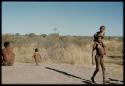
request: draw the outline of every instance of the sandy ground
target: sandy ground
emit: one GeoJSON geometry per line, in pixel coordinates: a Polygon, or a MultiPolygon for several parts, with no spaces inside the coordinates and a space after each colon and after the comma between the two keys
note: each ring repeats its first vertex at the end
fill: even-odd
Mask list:
{"type": "MultiPolygon", "coordinates": [[[[2,66],[2,84],[93,84],[90,79],[91,76],[94,71],[94,67],[92,66],[75,66],[67,64],[41,64],[38,66],[34,65],[36,64],[26,63],[16,63],[12,66],[2,66]]],[[[108,65],[107,63],[106,68],[106,79],[107,83],[105,84],[123,84],[123,68],[122,66],[114,65],[108,65]],[[116,69],[117,67],[118,69],[118,70],[116,69]]],[[[101,68],[97,75],[95,79],[96,83],[98,84],[102,84],[102,75],[101,68]]]]}

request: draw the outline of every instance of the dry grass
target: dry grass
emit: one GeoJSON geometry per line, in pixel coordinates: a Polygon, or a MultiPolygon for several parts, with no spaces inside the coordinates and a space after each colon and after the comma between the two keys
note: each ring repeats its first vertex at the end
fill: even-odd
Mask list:
{"type": "MultiPolygon", "coordinates": [[[[42,59],[41,63],[66,63],[74,65],[90,65],[91,63],[91,54],[92,50],[93,38],[89,37],[75,36],[65,36],[53,35],[49,35],[45,37],[44,38],[41,34],[40,36],[34,35],[33,37],[30,33],[30,35],[20,36],[22,35],[15,36],[17,35],[3,35],[2,38],[2,43],[4,43],[4,41],[8,41],[12,42],[12,46],[14,47],[14,51],[16,55],[16,61],[19,62],[32,63],[34,62],[31,57],[32,57],[33,53],[35,48],[38,48],[40,53],[42,57],[42,59]]],[[[111,39],[107,39],[104,41],[107,47],[107,55],[106,61],[108,61],[107,59],[109,58],[111,59],[115,59],[110,57],[120,56],[119,59],[123,59],[121,58],[123,54],[122,49],[123,51],[123,41],[119,41],[118,39],[110,38],[111,39]]]]}

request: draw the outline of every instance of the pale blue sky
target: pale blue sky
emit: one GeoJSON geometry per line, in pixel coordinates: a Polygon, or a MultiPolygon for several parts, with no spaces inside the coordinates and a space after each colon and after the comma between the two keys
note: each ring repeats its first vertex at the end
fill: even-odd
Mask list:
{"type": "Polygon", "coordinates": [[[91,36],[96,32],[97,32],[100,26],[101,25],[105,25],[106,29],[106,35],[109,36],[123,36],[123,2],[2,2],[2,34],[9,33],[15,34],[16,33],[26,34],[27,33],[32,33],[41,34],[39,33],[47,34],[54,33],[54,32],[53,28],[57,28],[59,33],[62,35],[74,35],[91,36]]]}

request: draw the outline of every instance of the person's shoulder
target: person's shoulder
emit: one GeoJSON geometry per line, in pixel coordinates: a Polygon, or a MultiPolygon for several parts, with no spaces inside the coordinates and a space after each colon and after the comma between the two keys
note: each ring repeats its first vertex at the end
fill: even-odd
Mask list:
{"type": "Polygon", "coordinates": [[[96,35],[100,32],[98,30],[94,35],[96,35]]]}
{"type": "Polygon", "coordinates": [[[100,31],[95,32],[98,33],[100,33],[100,31]]]}
{"type": "Polygon", "coordinates": [[[94,37],[98,37],[101,33],[98,31],[94,34],[94,37]]]}

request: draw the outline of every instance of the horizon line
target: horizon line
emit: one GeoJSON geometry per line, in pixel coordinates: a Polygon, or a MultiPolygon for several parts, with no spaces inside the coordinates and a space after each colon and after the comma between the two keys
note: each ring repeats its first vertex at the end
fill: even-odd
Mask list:
{"type": "MultiPolygon", "coordinates": [[[[3,33],[0,35],[17,35],[15,34],[23,35],[27,35],[32,34],[37,35],[41,35],[45,34],[45,35],[58,34],[60,36],[90,36],[90,37],[94,35],[95,34],[91,35],[79,35],[75,34],[77,35],[73,34],[66,34],[54,33],[48,33],[50,34],[44,33],[34,33],[30,32],[32,33],[3,33]]],[[[105,35],[107,36],[116,37],[114,36],[119,37],[125,37],[122,35],[105,35]]]]}

